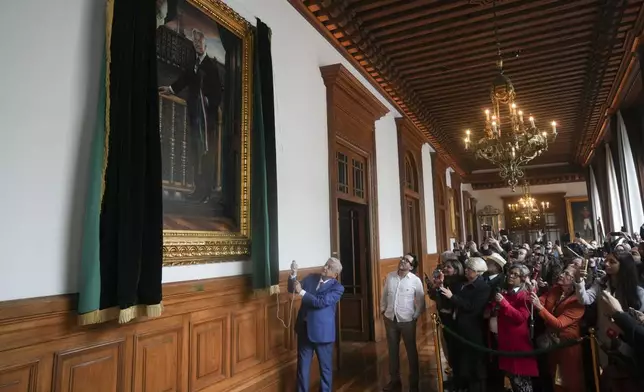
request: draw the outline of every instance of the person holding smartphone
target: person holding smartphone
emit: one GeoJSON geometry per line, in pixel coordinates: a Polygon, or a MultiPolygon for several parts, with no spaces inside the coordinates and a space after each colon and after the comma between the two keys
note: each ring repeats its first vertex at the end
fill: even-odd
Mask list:
{"type": "MultiPolygon", "coordinates": [[[[425,282],[427,286],[430,299],[436,302],[436,308],[442,324],[453,329],[454,323],[453,310],[454,312],[454,306],[450,301],[440,294],[439,288],[444,287],[449,287],[454,284],[464,282],[464,276],[463,265],[459,261],[455,259],[447,259],[444,263],[442,269],[436,269],[432,274],[432,279],[425,275],[425,282]]],[[[447,375],[451,373],[452,364],[450,352],[453,346],[453,338],[443,333],[441,336],[443,344],[443,350],[449,366],[446,370],[447,375]]]]}

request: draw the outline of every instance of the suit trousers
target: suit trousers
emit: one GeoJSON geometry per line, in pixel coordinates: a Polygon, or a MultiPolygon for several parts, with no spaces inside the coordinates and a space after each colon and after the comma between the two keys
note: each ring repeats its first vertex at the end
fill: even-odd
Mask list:
{"type": "Polygon", "coordinates": [[[311,342],[308,336],[305,323],[303,328],[297,333],[298,337],[297,376],[297,392],[309,392],[310,371],[311,363],[313,358],[313,354],[317,355],[319,365],[320,381],[320,392],[332,392],[332,386],[333,356],[334,342],[324,343],[317,343],[311,342]]]}
{"type": "Polygon", "coordinates": [[[401,336],[404,343],[409,363],[410,375],[409,383],[412,390],[418,389],[419,381],[419,362],[416,341],[416,331],[417,321],[405,322],[397,322],[395,316],[393,321],[384,316],[385,323],[389,357],[389,368],[390,378],[392,382],[400,381],[400,342],[401,336]]]}

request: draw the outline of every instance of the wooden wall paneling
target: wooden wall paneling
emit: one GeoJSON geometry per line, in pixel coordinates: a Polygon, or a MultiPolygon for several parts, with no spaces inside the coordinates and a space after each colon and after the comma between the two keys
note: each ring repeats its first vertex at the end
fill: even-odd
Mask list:
{"type": "MultiPolygon", "coordinates": [[[[565,193],[561,192],[549,193],[531,194],[539,203],[544,202],[550,202],[550,209],[548,212],[554,213],[557,224],[560,234],[564,234],[568,232],[565,202],[565,193]]],[[[506,228],[512,231],[511,226],[512,213],[510,211],[508,205],[510,204],[517,203],[522,196],[519,192],[515,195],[511,196],[502,197],[505,228],[506,228]]],[[[527,233],[527,230],[521,230],[526,233],[527,233]]]]}
{"type": "Polygon", "coordinates": [[[447,166],[436,153],[431,153],[434,182],[434,189],[435,211],[436,222],[437,244],[437,249],[439,253],[448,249],[449,245],[449,225],[448,196],[446,182],[446,172],[447,166]]]}
{"type": "MultiPolygon", "coordinates": [[[[425,254],[422,261],[424,269],[430,277],[433,271],[438,267],[440,255],[438,254],[425,254]]],[[[435,302],[430,300],[426,292],[426,308],[431,310],[432,312],[435,308],[435,302]]]]}
{"type": "MultiPolygon", "coordinates": [[[[281,292],[279,298],[281,317],[286,321],[292,298],[294,308],[290,326],[286,329],[277,318],[277,300],[275,296],[253,295],[249,275],[167,284],[163,286],[165,311],[162,317],[119,325],[115,322],[83,327],[76,326],[76,296],[70,295],[0,302],[0,391],[56,392],[149,391],[216,391],[237,392],[261,385],[266,392],[284,392],[295,380],[294,368],[296,358],[294,325],[296,312],[300,303],[299,296],[292,297],[286,293],[287,270],[280,273],[281,292]],[[275,381],[282,374],[285,378],[275,381]]],[[[302,277],[318,270],[314,268],[299,271],[302,277]]],[[[312,382],[316,383],[317,371],[312,371],[312,382]]]]}
{"type": "Polygon", "coordinates": [[[184,384],[183,377],[188,374],[183,369],[184,353],[184,324],[182,315],[160,320],[160,322],[154,324],[154,330],[134,334],[134,386],[133,391],[138,392],[171,391],[181,391],[184,384]]]}
{"type": "Polygon", "coordinates": [[[3,369],[0,369],[0,391],[17,391],[34,392],[38,391],[37,387],[38,367],[39,363],[36,361],[14,366],[3,369]]]}
{"type": "Polygon", "coordinates": [[[120,339],[86,347],[78,348],[56,353],[55,356],[52,391],[57,392],[95,391],[100,392],[125,391],[125,339],[120,339]]]}
{"type": "MultiPolygon", "coordinates": [[[[377,335],[377,322],[373,319],[379,319],[380,315],[377,309],[380,292],[379,281],[379,247],[377,203],[377,177],[375,139],[375,122],[390,111],[377,99],[340,63],[320,68],[327,92],[328,139],[329,164],[330,217],[331,239],[331,254],[339,255],[338,198],[345,198],[337,190],[337,173],[336,152],[339,146],[343,146],[364,157],[367,163],[366,188],[368,194],[364,200],[369,208],[369,271],[370,279],[368,293],[372,315],[367,322],[372,323],[371,327],[377,335]]],[[[343,338],[339,330],[338,343],[343,338]]],[[[343,314],[341,302],[339,314],[343,314]]]]}
{"type": "Polygon", "coordinates": [[[190,333],[190,370],[189,374],[190,380],[190,390],[199,390],[216,383],[231,376],[229,356],[229,347],[230,339],[228,339],[231,330],[230,323],[230,314],[219,309],[208,309],[191,314],[190,333]]]}
{"type": "Polygon", "coordinates": [[[232,330],[232,341],[234,345],[232,349],[231,373],[234,375],[261,363],[264,359],[264,342],[265,336],[263,332],[263,319],[261,310],[254,306],[242,309],[233,313],[231,322],[232,330]]]}
{"type": "Polygon", "coordinates": [[[407,211],[407,197],[416,202],[418,206],[418,216],[415,218],[418,225],[418,240],[420,247],[416,252],[418,259],[419,267],[418,272],[421,278],[424,271],[423,264],[423,257],[427,252],[426,229],[423,174],[422,165],[422,146],[426,141],[424,135],[407,117],[396,119],[398,139],[399,174],[400,182],[401,204],[401,209],[403,228],[403,242],[407,245],[408,249],[404,249],[404,252],[412,251],[410,244],[413,243],[411,238],[407,238],[410,234],[413,223],[409,219],[414,219],[407,211]],[[417,190],[415,191],[411,190],[406,186],[405,181],[406,176],[405,161],[407,156],[411,157],[413,169],[415,170],[417,190]]]}
{"type": "Polygon", "coordinates": [[[461,188],[462,178],[455,172],[450,173],[452,189],[452,192],[454,196],[455,208],[455,226],[454,237],[459,241],[464,241],[463,224],[464,214],[462,210],[461,205],[462,195],[461,188]]]}

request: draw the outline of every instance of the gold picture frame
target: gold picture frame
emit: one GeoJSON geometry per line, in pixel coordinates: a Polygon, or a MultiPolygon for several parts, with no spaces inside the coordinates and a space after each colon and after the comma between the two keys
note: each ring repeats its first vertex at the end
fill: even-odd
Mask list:
{"type": "Polygon", "coordinates": [[[454,189],[448,188],[448,198],[449,220],[450,236],[454,238],[458,238],[458,224],[456,216],[456,202],[455,193],[454,189]]]}
{"type": "MultiPolygon", "coordinates": [[[[243,18],[220,0],[185,0],[185,7],[193,7],[218,24],[217,28],[225,28],[241,40],[241,82],[240,101],[241,111],[239,115],[240,135],[238,161],[230,160],[240,169],[236,170],[239,174],[237,208],[231,209],[237,213],[238,218],[233,230],[222,231],[165,229],[165,212],[164,216],[163,245],[163,266],[170,266],[202,264],[246,259],[250,253],[251,226],[250,217],[250,192],[251,158],[250,130],[252,115],[252,63],[253,43],[252,26],[243,18]]],[[[219,142],[219,152],[222,152],[221,131],[220,127],[219,142]]],[[[171,96],[175,101],[179,100],[185,102],[182,98],[171,96]]],[[[218,116],[222,116],[220,107],[218,116]]],[[[218,158],[220,163],[222,158],[218,158]]]]}
{"type": "Polygon", "coordinates": [[[590,204],[587,196],[577,196],[575,197],[566,197],[565,199],[567,224],[568,232],[572,241],[576,236],[575,232],[583,233],[582,236],[587,241],[594,239],[594,221],[590,204]],[[583,204],[585,204],[589,215],[588,217],[577,217],[583,210],[583,204]],[[585,231],[587,224],[590,224],[590,229],[585,231]],[[579,209],[579,205],[582,205],[582,210],[579,209]],[[584,221],[589,218],[589,223],[584,221]],[[575,224],[577,221],[579,224],[575,224]]]}

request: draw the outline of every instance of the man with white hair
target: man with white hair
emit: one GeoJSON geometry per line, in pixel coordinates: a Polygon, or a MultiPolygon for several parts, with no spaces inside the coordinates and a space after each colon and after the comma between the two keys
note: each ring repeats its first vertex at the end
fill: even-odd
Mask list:
{"type": "MultiPolygon", "coordinates": [[[[466,261],[464,270],[465,282],[456,282],[448,287],[440,285],[439,291],[454,307],[455,332],[465,339],[477,345],[485,347],[487,343],[481,326],[485,309],[489,299],[491,290],[482,276],[488,269],[486,262],[480,257],[471,257],[466,261]]],[[[457,341],[455,346],[453,362],[453,377],[455,390],[467,390],[471,392],[485,391],[486,367],[485,354],[457,341]]]]}
{"type": "Polygon", "coordinates": [[[194,191],[185,198],[189,200],[202,203],[208,203],[211,199],[215,177],[217,138],[219,115],[219,109],[222,100],[223,88],[216,60],[207,55],[207,40],[204,32],[196,28],[191,30],[191,36],[195,55],[190,64],[180,76],[169,86],[162,86],[158,88],[159,92],[164,95],[172,95],[179,94],[186,88],[189,129],[189,144],[190,152],[188,156],[189,163],[194,173],[194,191]]]}
{"type": "Polygon", "coordinates": [[[304,278],[301,282],[297,281],[297,265],[294,261],[291,267],[291,276],[288,281],[288,292],[296,293],[302,297],[302,301],[295,325],[295,331],[298,336],[297,385],[297,392],[308,392],[310,368],[314,352],[316,354],[319,362],[320,384],[320,391],[327,392],[332,391],[333,348],[336,337],[336,306],[344,292],[344,286],[337,280],[342,270],[342,265],[337,258],[331,257],[323,266],[320,273],[311,274],[304,278]]]}

